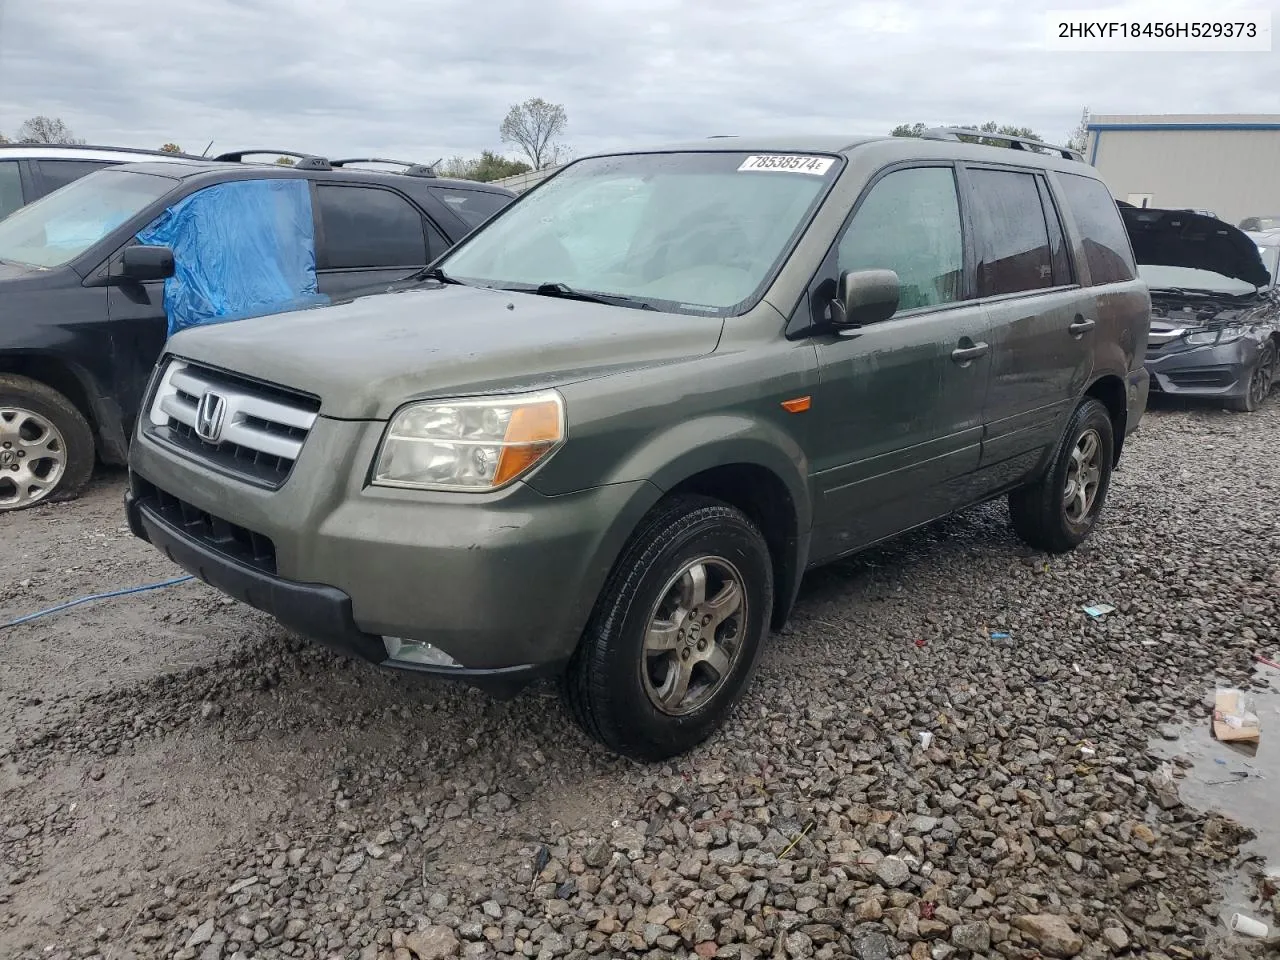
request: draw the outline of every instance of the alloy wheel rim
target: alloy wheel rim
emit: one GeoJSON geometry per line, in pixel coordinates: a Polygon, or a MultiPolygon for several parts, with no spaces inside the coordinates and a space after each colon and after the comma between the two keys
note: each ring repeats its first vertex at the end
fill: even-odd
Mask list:
{"type": "Polygon", "coordinates": [[[1063,500],[1066,517],[1073,524],[1082,523],[1089,515],[1095,503],[1101,482],[1101,436],[1095,429],[1088,429],[1081,434],[1072,449],[1067,471],[1063,500]]]}
{"type": "Polygon", "coordinates": [[[56,489],[66,470],[66,445],[63,436],[50,420],[30,410],[14,407],[0,407],[0,510],[10,510],[28,506],[45,498],[56,489]]]}
{"type": "Polygon", "coordinates": [[[651,611],[645,633],[640,669],[645,691],[655,708],[670,716],[685,716],[706,704],[727,681],[742,652],[749,605],[738,568],[725,558],[705,555],[687,563],[665,585],[651,611]]]}

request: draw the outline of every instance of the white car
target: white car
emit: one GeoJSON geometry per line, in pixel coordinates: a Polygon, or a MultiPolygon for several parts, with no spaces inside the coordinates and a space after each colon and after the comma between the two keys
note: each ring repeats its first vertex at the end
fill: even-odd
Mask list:
{"type": "Polygon", "coordinates": [[[145,161],[192,160],[189,156],[146,149],[34,144],[0,144],[0,220],[17,209],[79,178],[108,165],[145,161]]]}

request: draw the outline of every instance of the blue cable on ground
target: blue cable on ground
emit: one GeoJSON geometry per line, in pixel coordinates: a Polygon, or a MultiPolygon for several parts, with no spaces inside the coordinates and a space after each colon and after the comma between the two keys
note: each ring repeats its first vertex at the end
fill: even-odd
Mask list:
{"type": "Polygon", "coordinates": [[[0,625],[0,630],[12,627],[92,601],[113,598],[168,587],[192,580],[194,576],[188,575],[164,581],[113,591],[90,595],[59,604],[53,607],[23,616],[0,625]]]}

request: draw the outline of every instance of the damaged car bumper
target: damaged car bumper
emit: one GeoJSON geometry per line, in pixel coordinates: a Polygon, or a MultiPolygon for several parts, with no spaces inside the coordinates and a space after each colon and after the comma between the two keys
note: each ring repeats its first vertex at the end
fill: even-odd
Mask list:
{"type": "Polygon", "coordinates": [[[1170,344],[1147,352],[1145,366],[1150,375],[1152,392],[1193,397],[1220,398],[1234,398],[1243,396],[1248,392],[1250,375],[1259,353],[1259,342],[1251,338],[1242,338],[1231,343],[1197,346],[1170,344]]]}

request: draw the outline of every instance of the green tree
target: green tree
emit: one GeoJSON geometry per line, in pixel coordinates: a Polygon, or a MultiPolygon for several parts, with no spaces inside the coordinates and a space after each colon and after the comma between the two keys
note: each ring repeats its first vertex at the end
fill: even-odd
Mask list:
{"type": "Polygon", "coordinates": [[[278,156],[274,162],[275,164],[285,166],[293,166],[296,162],[294,158],[283,156],[278,156]]]}
{"type": "Polygon", "coordinates": [[[479,157],[468,158],[458,155],[451,157],[440,169],[441,175],[453,178],[487,182],[527,172],[532,169],[528,163],[504,157],[490,150],[483,150],[479,157]]]}
{"type": "Polygon", "coordinates": [[[893,128],[891,132],[891,136],[898,137],[921,137],[927,128],[925,124],[918,122],[914,124],[901,124],[893,128]]]}
{"type": "Polygon", "coordinates": [[[84,140],[76,137],[62,119],[40,115],[31,118],[24,122],[17,132],[17,142],[31,144],[58,144],[67,145],[84,144],[84,140]]]}
{"type": "Polygon", "coordinates": [[[171,142],[163,145],[160,149],[161,152],[176,154],[179,154],[183,152],[181,146],[171,142]]]}
{"type": "Polygon", "coordinates": [[[550,103],[540,98],[530,98],[522,103],[513,105],[500,125],[501,142],[515,145],[527,158],[533,169],[538,170],[555,165],[565,155],[565,147],[557,142],[567,127],[567,115],[563,105],[550,103]]]}

